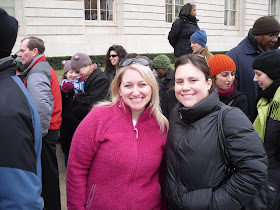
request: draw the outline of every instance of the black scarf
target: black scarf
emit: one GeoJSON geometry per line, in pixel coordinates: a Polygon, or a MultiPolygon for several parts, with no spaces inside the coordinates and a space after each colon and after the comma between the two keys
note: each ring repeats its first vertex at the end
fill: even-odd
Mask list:
{"type": "Polygon", "coordinates": [[[197,23],[198,19],[197,21],[196,17],[189,14],[187,14],[186,17],[192,22],[197,23]]]}

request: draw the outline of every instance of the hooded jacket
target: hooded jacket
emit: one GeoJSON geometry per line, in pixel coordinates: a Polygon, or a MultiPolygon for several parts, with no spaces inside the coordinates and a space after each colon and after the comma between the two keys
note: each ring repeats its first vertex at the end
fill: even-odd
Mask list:
{"type": "Polygon", "coordinates": [[[28,92],[20,79],[15,75],[16,71],[16,66],[11,57],[8,57],[0,59],[0,87],[1,91],[0,112],[0,175],[0,209],[42,209],[41,186],[41,157],[42,137],[40,119],[34,104],[28,92]]]}
{"type": "Polygon", "coordinates": [[[114,105],[110,106],[101,106],[93,109],[78,126],[73,138],[68,161],[67,172],[67,205],[69,210],[90,209],[160,209],[162,204],[161,195],[161,187],[159,181],[162,159],[165,152],[166,138],[166,133],[161,134],[159,126],[156,120],[151,114],[151,107],[147,108],[139,118],[135,126],[132,124],[132,115],[129,107],[121,100],[114,105]]]}
{"type": "Polygon", "coordinates": [[[167,199],[169,209],[177,209],[181,208],[186,209],[239,209],[244,205],[257,196],[267,180],[267,158],[261,140],[248,119],[240,109],[233,108],[224,114],[223,123],[223,127],[230,157],[233,164],[237,171],[224,183],[226,173],[224,169],[226,165],[220,149],[218,141],[217,122],[218,111],[224,104],[219,101],[217,91],[213,91],[210,95],[195,105],[189,108],[183,107],[179,102],[170,114],[170,127],[167,140],[166,155],[167,173],[164,184],[164,193],[167,199]]]}

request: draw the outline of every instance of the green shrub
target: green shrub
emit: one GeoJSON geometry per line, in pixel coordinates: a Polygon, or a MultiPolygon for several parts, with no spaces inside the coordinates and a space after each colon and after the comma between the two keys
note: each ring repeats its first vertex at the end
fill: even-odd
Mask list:
{"type": "MultiPolygon", "coordinates": [[[[47,60],[50,64],[54,70],[59,70],[63,69],[63,66],[62,61],[65,60],[70,60],[71,58],[71,56],[64,56],[62,57],[47,57],[47,60]]],[[[100,67],[105,67],[105,55],[90,55],[89,57],[91,58],[93,63],[95,63],[100,67]]],[[[139,55],[148,57],[152,60],[157,56],[161,54],[163,54],[169,57],[170,61],[174,64],[176,59],[173,53],[155,53],[153,54],[139,54],[139,55]]],[[[228,51],[214,51],[213,54],[224,54],[228,51]]]]}

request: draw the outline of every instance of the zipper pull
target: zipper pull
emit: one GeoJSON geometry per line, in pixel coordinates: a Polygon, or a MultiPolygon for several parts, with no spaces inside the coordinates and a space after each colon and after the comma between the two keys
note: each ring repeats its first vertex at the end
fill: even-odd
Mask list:
{"type": "Polygon", "coordinates": [[[136,131],[136,139],[138,139],[138,132],[137,128],[134,127],[134,131],[136,131]]]}
{"type": "Polygon", "coordinates": [[[182,121],[182,116],[181,112],[179,112],[179,116],[182,121]]]}

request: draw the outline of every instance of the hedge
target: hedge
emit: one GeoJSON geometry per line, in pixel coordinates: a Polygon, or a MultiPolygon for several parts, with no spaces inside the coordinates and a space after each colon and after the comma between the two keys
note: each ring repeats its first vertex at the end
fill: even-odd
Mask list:
{"type": "MultiPolygon", "coordinates": [[[[55,70],[59,70],[63,69],[62,61],[65,60],[70,60],[71,58],[71,56],[65,56],[61,57],[47,57],[47,60],[53,68],[55,70]]],[[[92,59],[92,62],[97,64],[98,66],[103,67],[105,66],[105,55],[92,55],[88,56],[92,59]]],[[[170,58],[171,63],[175,63],[176,58],[175,57],[173,53],[156,53],[154,54],[139,54],[142,56],[146,56],[150,58],[152,60],[157,56],[161,54],[163,54],[170,58]]],[[[214,51],[216,52],[211,52],[214,54],[224,54],[228,51],[214,51]]]]}

